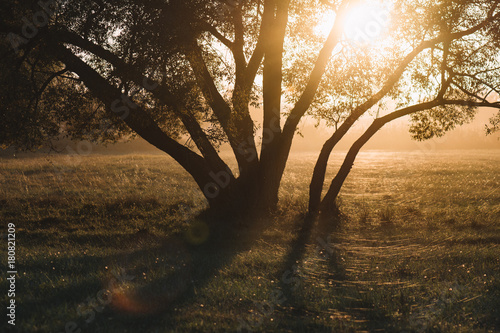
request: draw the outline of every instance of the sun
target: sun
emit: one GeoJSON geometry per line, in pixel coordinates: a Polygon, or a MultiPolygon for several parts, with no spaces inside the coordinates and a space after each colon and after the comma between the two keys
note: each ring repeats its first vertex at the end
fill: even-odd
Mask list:
{"type": "MultiPolygon", "coordinates": [[[[349,8],[344,19],[343,27],[343,31],[345,39],[351,42],[362,44],[371,43],[381,38],[387,30],[390,22],[390,11],[388,7],[381,4],[376,1],[362,1],[349,8]]],[[[333,12],[328,11],[324,13],[315,29],[318,34],[327,37],[333,25],[333,21],[332,17],[336,17],[333,12]]]]}
{"type": "Polygon", "coordinates": [[[388,8],[372,1],[370,2],[363,2],[356,5],[349,9],[344,20],[344,32],[346,39],[362,44],[366,43],[370,43],[382,37],[389,25],[390,16],[390,12],[388,8]]]}

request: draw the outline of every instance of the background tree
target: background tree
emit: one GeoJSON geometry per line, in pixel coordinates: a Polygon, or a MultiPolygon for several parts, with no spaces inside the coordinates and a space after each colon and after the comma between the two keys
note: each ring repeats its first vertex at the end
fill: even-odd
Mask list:
{"type": "Polygon", "coordinates": [[[229,212],[269,211],[276,207],[280,183],[299,122],[307,115],[326,120],[337,129],[321,150],[311,182],[309,210],[312,214],[321,210],[327,215],[335,212],[335,200],[357,154],[365,142],[386,123],[404,115],[412,114],[414,136],[419,140],[442,134],[472,118],[478,106],[498,107],[499,67],[499,1],[380,1],[380,8],[387,8],[386,28],[369,43],[359,44],[345,33],[351,12],[361,10],[364,1],[251,0],[231,1],[172,0],[168,1],[106,1],[54,2],[10,1],[2,3],[0,30],[2,44],[0,110],[3,121],[0,142],[5,146],[33,148],[48,140],[64,135],[101,142],[114,141],[124,136],[137,135],[171,156],[192,176],[214,210],[229,212]],[[357,120],[371,109],[385,106],[387,115],[377,118],[353,146],[323,200],[321,196],[329,154],[357,120]],[[218,145],[228,142],[238,165],[237,172],[232,171],[218,153],[218,145]],[[255,123],[250,116],[250,105],[260,105],[262,112],[262,139],[259,147],[255,123]],[[326,18],[333,26],[326,37],[317,28],[326,18]],[[195,148],[180,143],[181,136],[189,136],[195,148]]]}
{"type": "MultiPolygon", "coordinates": [[[[316,164],[310,187],[309,209],[312,213],[320,209],[327,215],[336,212],[335,201],[360,149],[380,128],[390,121],[411,114],[412,125],[410,130],[414,139],[423,140],[443,135],[448,131],[473,119],[478,107],[499,108],[500,68],[498,43],[499,23],[498,2],[470,1],[442,1],[438,2],[396,2],[391,11],[391,22],[387,30],[388,36],[381,35],[376,45],[365,45],[351,52],[360,52],[367,61],[379,59],[394,66],[385,68],[369,88],[371,93],[349,110],[349,115],[325,143],[316,164]],[[353,144],[337,174],[332,181],[324,198],[320,199],[329,155],[334,147],[358,119],[371,108],[377,105],[387,105],[392,100],[396,100],[395,106],[385,116],[375,119],[362,136],[353,144]]],[[[494,131],[495,122],[493,117],[488,132],[494,131]]],[[[358,76],[350,76],[347,81],[352,80],[358,76]]]]}

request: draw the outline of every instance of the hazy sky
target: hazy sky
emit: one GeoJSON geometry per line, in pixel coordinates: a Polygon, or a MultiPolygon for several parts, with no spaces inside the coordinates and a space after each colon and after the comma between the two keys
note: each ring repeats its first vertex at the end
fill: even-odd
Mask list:
{"type": "MultiPolygon", "coordinates": [[[[422,150],[426,151],[437,149],[451,150],[458,149],[500,149],[500,133],[488,136],[485,135],[484,126],[496,111],[489,109],[482,109],[473,123],[462,126],[448,133],[444,137],[421,142],[412,140],[408,131],[409,123],[407,118],[396,120],[388,124],[383,128],[364,146],[363,150],[422,150]]],[[[302,122],[299,128],[304,137],[296,135],[292,152],[319,152],[323,144],[333,132],[333,129],[322,126],[314,128],[315,120],[307,120],[302,122]]],[[[107,149],[97,147],[94,151],[99,153],[117,151],[121,153],[131,152],[162,153],[141,139],[125,145],[111,146],[107,149]]],[[[368,116],[358,122],[338,145],[336,150],[347,150],[369,125],[372,119],[368,116]]],[[[261,110],[255,110],[252,115],[256,123],[262,115],[261,110]]],[[[223,146],[222,150],[230,150],[228,146],[223,146]]]]}
{"type": "MultiPolygon", "coordinates": [[[[402,118],[394,121],[388,124],[383,128],[365,145],[363,149],[404,150],[415,150],[426,149],[430,146],[436,149],[500,149],[500,133],[488,136],[485,135],[485,124],[487,124],[490,117],[494,115],[496,111],[491,109],[480,109],[476,118],[472,123],[464,125],[448,133],[443,137],[422,142],[418,142],[412,139],[408,131],[409,127],[409,117],[402,118]]],[[[297,137],[294,146],[295,150],[319,150],[323,143],[334,131],[325,127],[313,128],[312,122],[302,124],[301,128],[304,133],[304,138],[297,137]]],[[[350,146],[370,124],[373,118],[366,116],[359,121],[339,144],[336,149],[348,150],[350,146]]]]}

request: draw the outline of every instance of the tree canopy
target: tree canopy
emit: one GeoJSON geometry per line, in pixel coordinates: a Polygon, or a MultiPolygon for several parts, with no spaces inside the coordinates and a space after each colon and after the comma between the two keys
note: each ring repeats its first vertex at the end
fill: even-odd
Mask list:
{"type": "MultiPolygon", "coordinates": [[[[473,119],[479,107],[500,108],[500,1],[482,0],[417,0],[366,1],[360,0],[221,0],[215,1],[183,0],[67,1],[61,0],[21,1],[7,0],[0,5],[0,86],[1,145],[31,149],[62,136],[108,143],[136,134],[171,156],[189,172],[212,206],[241,208],[242,204],[270,208],[276,204],[281,179],[298,125],[308,115],[332,126],[332,135],[321,149],[311,182],[309,209],[313,212],[331,209],[359,150],[385,123],[411,114],[411,133],[418,141],[440,136],[450,130],[473,119]],[[324,197],[322,193],[329,154],[358,119],[372,111],[374,122],[352,147],[324,197]],[[221,143],[229,143],[239,167],[238,173],[231,171],[217,152],[221,143]],[[263,121],[253,122],[250,112],[252,106],[261,111],[263,121]],[[183,144],[185,136],[193,144],[183,144]]],[[[490,133],[499,128],[499,115],[491,120],[490,133]]]]}

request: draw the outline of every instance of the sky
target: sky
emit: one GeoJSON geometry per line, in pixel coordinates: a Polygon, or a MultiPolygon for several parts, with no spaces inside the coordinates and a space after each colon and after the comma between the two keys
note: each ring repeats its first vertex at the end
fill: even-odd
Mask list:
{"type": "MultiPolygon", "coordinates": [[[[500,133],[495,134],[488,136],[485,135],[485,126],[488,122],[489,118],[495,114],[495,111],[490,109],[480,109],[476,118],[472,123],[466,124],[451,131],[441,138],[436,138],[422,142],[418,142],[412,139],[409,133],[409,117],[402,118],[389,123],[378,132],[363,148],[363,150],[390,150],[394,151],[407,150],[420,150],[429,148],[449,150],[460,149],[500,149],[500,133]]],[[[306,124],[302,126],[304,133],[304,138],[297,137],[293,147],[295,151],[319,150],[324,142],[334,131],[325,127],[321,127],[317,129],[310,125],[306,124]]],[[[337,150],[348,150],[350,146],[363,132],[368,127],[371,122],[370,117],[363,117],[351,130],[341,142],[337,146],[337,150]]]]}
{"type": "MultiPolygon", "coordinates": [[[[487,109],[481,109],[477,117],[472,123],[464,125],[448,133],[443,137],[420,142],[411,139],[408,129],[409,125],[408,118],[402,118],[386,125],[364,146],[362,150],[411,151],[478,149],[498,149],[500,154],[500,132],[486,137],[484,128],[495,111],[487,109]]],[[[333,132],[333,129],[322,126],[315,128],[315,120],[308,120],[301,123],[299,127],[303,136],[296,135],[292,148],[292,152],[319,152],[323,144],[333,132]]],[[[144,153],[161,154],[163,153],[141,139],[125,144],[111,145],[107,147],[94,147],[93,152],[98,153],[144,153]]],[[[335,150],[340,151],[348,150],[353,142],[360,136],[370,123],[369,117],[365,117],[358,122],[338,145],[335,150]]],[[[227,145],[223,145],[220,150],[229,152],[231,148],[227,145]]],[[[258,112],[253,112],[254,120],[258,112]]]]}

